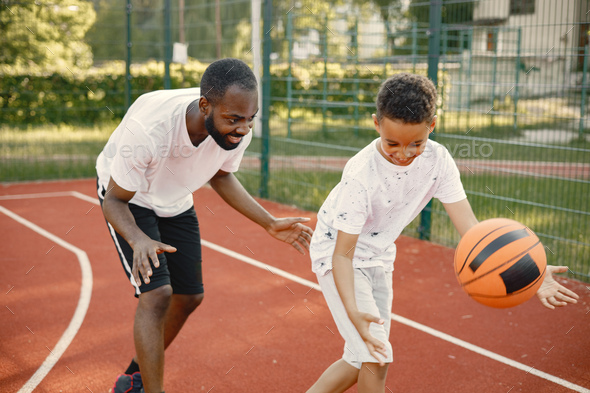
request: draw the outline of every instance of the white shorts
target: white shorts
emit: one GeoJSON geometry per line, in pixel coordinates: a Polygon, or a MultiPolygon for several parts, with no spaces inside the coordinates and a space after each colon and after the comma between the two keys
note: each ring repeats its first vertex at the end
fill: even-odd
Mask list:
{"type": "MultiPolygon", "coordinates": [[[[371,334],[386,345],[387,357],[384,362],[390,364],[393,360],[392,349],[389,339],[391,320],[391,311],[393,298],[392,277],[392,272],[387,272],[381,267],[370,267],[368,268],[354,268],[354,283],[356,303],[359,310],[380,317],[385,321],[383,325],[371,323],[369,329],[371,334]]],[[[365,343],[349,318],[336,287],[331,270],[326,275],[317,275],[319,284],[339,331],[345,342],[344,352],[342,359],[359,370],[363,363],[378,363],[377,359],[371,355],[365,343]]]]}

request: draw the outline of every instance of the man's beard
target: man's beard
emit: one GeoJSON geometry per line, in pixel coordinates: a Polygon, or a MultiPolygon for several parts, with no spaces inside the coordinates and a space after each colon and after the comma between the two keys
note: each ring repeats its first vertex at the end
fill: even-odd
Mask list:
{"type": "MultiPolygon", "coordinates": [[[[215,141],[219,146],[225,150],[232,150],[238,147],[241,141],[237,143],[232,143],[226,140],[225,135],[221,134],[215,126],[213,118],[213,110],[208,118],[205,119],[205,126],[208,133],[215,141]]],[[[236,134],[235,136],[241,136],[236,134]]]]}

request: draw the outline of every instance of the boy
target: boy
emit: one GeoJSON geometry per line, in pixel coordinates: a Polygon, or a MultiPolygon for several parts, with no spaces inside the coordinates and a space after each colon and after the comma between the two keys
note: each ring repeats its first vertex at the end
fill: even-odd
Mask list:
{"type": "MultiPolygon", "coordinates": [[[[372,116],[379,137],[348,161],[339,184],[332,190],[318,213],[318,221],[310,246],[312,266],[339,331],[345,340],[344,356],[330,366],[307,393],[343,392],[358,382],[358,392],[384,392],[388,364],[392,362],[392,348],[389,342],[390,314],[393,299],[392,274],[396,250],[394,242],[405,228],[434,196],[440,200],[461,237],[478,222],[466,197],[457,167],[449,153],[442,145],[428,139],[436,124],[436,89],[431,81],[422,76],[400,73],[390,78],[382,84],[377,99],[377,113],[372,116]]],[[[566,271],[567,267],[548,266],[544,282],[536,295],[548,309],[576,302],[577,295],[553,280],[552,273],[566,271]]]]}

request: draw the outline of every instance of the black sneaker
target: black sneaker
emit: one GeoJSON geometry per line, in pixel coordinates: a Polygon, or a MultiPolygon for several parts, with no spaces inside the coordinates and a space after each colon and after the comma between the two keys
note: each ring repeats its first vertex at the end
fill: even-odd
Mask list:
{"type": "Polygon", "coordinates": [[[117,379],[112,388],[111,393],[144,393],[144,391],[140,372],[136,372],[130,375],[128,374],[120,374],[117,379]]]}

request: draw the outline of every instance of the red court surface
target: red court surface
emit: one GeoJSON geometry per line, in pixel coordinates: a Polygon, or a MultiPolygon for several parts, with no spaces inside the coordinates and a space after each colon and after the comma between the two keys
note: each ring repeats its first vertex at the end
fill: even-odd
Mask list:
{"type": "MultiPolygon", "coordinates": [[[[125,369],[134,353],[132,329],[136,301],[122,269],[99,207],[96,203],[94,180],[0,185],[0,232],[5,246],[0,267],[0,331],[0,392],[15,392],[107,392],[117,374],[125,369]],[[67,330],[70,345],[55,348],[67,330]],[[91,294],[87,309],[80,299],[81,293],[91,294]],[[45,375],[28,382],[39,369],[47,371],[45,375]]],[[[331,363],[341,356],[343,344],[320,292],[313,287],[317,280],[311,271],[309,257],[270,237],[260,228],[230,208],[209,188],[195,192],[195,205],[204,241],[203,256],[205,299],[166,353],[165,387],[167,392],[305,392],[331,363]],[[286,277],[274,267],[293,275],[286,277]],[[292,281],[295,276],[309,281],[292,281]],[[210,249],[210,243],[223,248],[210,249]]],[[[394,350],[394,362],[389,369],[386,392],[590,392],[590,291],[585,283],[559,278],[561,282],[581,295],[580,303],[552,311],[544,308],[536,298],[520,306],[502,310],[487,308],[466,297],[453,274],[453,250],[403,236],[398,241],[398,255],[394,277],[394,301],[391,340],[394,350]]],[[[262,204],[277,216],[307,216],[315,227],[315,214],[261,200],[262,204]]]]}

